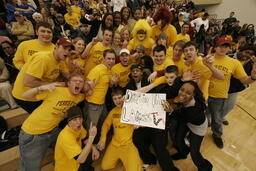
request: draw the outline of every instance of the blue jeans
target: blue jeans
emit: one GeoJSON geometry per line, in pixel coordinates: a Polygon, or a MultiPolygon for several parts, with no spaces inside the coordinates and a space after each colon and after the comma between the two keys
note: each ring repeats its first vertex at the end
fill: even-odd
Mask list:
{"type": "Polygon", "coordinates": [[[220,138],[222,136],[223,132],[222,123],[226,114],[227,99],[225,98],[217,98],[209,97],[208,100],[208,108],[211,115],[211,128],[213,132],[213,136],[216,137],[220,138]]]}
{"type": "Polygon", "coordinates": [[[41,163],[47,151],[51,144],[55,142],[60,131],[59,128],[56,128],[51,131],[43,134],[36,134],[34,135],[25,133],[22,129],[20,132],[19,137],[19,142],[21,161],[21,171],[40,171],[41,165],[41,163]]]}

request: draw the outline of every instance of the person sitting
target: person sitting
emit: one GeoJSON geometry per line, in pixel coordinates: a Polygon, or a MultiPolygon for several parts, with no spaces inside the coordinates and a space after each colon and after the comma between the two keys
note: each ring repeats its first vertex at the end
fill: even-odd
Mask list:
{"type": "Polygon", "coordinates": [[[17,22],[13,22],[11,30],[11,34],[17,36],[17,40],[21,42],[22,41],[32,39],[34,36],[34,29],[32,24],[31,21],[25,19],[25,17],[19,12],[15,12],[14,15],[17,22]]]}
{"type": "Polygon", "coordinates": [[[0,58],[0,100],[1,98],[3,99],[8,103],[11,109],[17,108],[18,106],[15,102],[12,96],[12,87],[9,81],[8,82],[9,74],[9,73],[2,58],[0,58]]]}

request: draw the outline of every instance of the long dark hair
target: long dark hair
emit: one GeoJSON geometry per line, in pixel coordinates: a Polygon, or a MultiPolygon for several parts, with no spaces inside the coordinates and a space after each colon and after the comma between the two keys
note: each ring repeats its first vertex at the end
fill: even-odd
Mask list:
{"type": "Polygon", "coordinates": [[[193,91],[194,95],[194,98],[196,102],[197,103],[201,106],[204,111],[206,108],[205,100],[201,91],[197,83],[193,81],[185,81],[183,84],[183,85],[187,83],[193,86],[194,88],[194,93],[193,91]]]}
{"type": "Polygon", "coordinates": [[[105,14],[102,20],[102,30],[109,29],[113,30],[114,21],[114,17],[113,14],[108,13],[106,14],[105,14]],[[107,27],[105,23],[106,19],[108,16],[112,16],[113,20],[113,22],[112,26],[108,27],[108,25],[107,27]]]}

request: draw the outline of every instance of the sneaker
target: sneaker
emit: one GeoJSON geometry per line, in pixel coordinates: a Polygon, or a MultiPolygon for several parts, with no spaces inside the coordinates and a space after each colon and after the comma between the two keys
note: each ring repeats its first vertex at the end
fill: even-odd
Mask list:
{"type": "Polygon", "coordinates": [[[216,137],[213,136],[214,143],[215,143],[218,148],[223,148],[224,146],[222,138],[216,137]]]}
{"type": "Polygon", "coordinates": [[[225,119],[222,123],[225,125],[229,125],[229,122],[226,120],[225,119]]]}

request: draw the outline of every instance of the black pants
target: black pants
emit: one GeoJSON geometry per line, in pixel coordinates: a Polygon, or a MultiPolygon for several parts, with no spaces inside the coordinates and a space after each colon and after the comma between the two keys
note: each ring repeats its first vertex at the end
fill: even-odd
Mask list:
{"type": "Polygon", "coordinates": [[[200,151],[201,144],[204,137],[205,136],[201,136],[197,135],[190,131],[186,124],[187,123],[183,123],[179,122],[177,128],[177,130],[175,140],[175,145],[180,155],[187,155],[190,151],[190,154],[194,164],[195,164],[199,171],[211,171],[213,166],[212,165],[208,160],[204,159],[200,151]],[[190,143],[190,147],[188,147],[185,143],[184,139],[188,132],[189,132],[189,136],[188,137],[190,143]]]}
{"type": "Polygon", "coordinates": [[[167,131],[158,129],[149,128],[143,127],[145,128],[139,128],[134,131],[133,136],[133,142],[138,149],[140,156],[144,163],[145,164],[156,164],[156,158],[150,151],[149,146],[152,144],[158,160],[161,167],[163,171],[175,171],[179,170],[174,165],[168,151],[166,147],[168,142],[167,131]]]}
{"type": "Polygon", "coordinates": [[[26,101],[14,98],[14,99],[18,105],[30,114],[38,107],[42,104],[43,101],[37,101],[33,102],[29,101],[26,101]]]}

